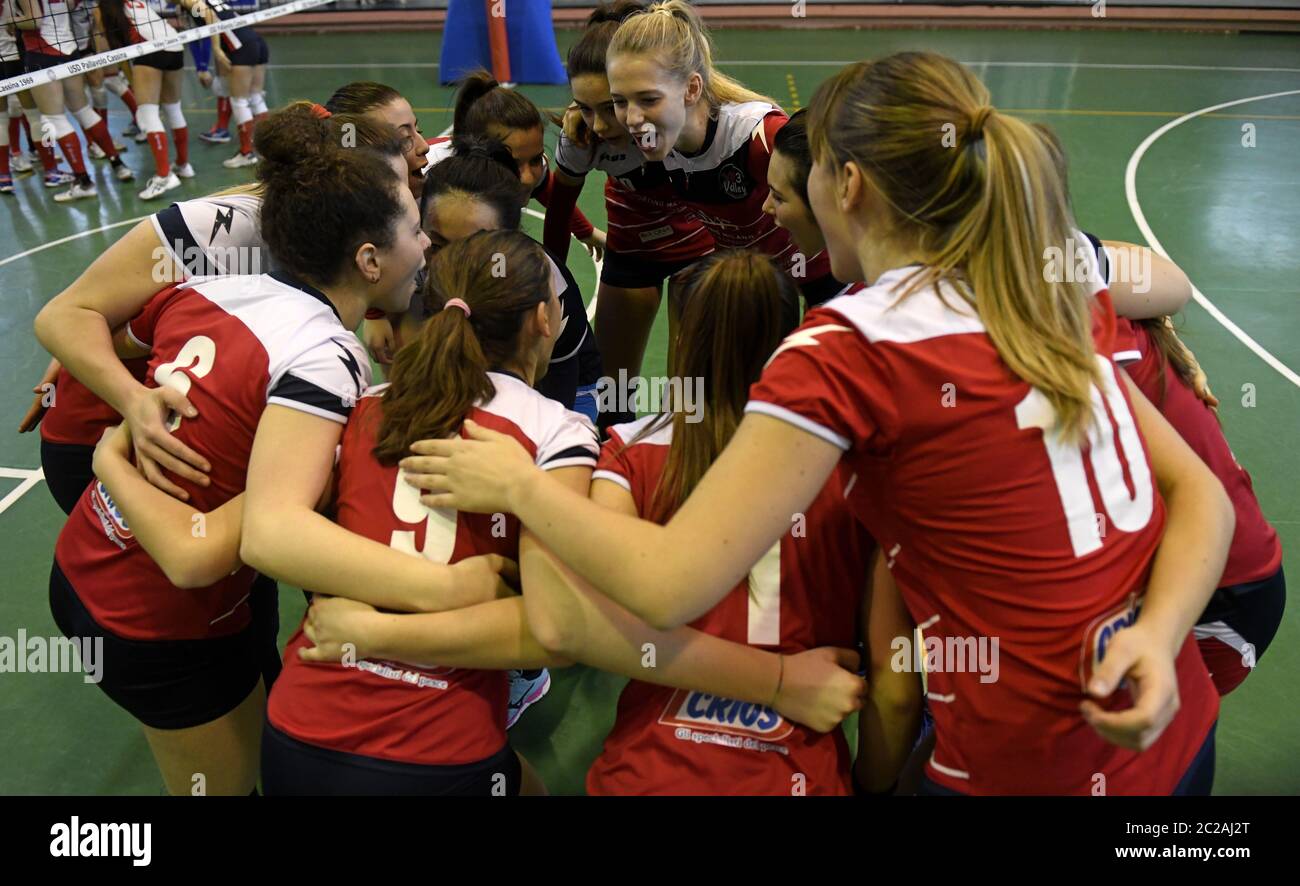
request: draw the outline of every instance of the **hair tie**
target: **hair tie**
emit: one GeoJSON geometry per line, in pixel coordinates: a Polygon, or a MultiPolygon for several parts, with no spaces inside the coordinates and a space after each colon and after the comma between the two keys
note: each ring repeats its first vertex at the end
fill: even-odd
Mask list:
{"type": "Polygon", "coordinates": [[[317,103],[312,103],[310,110],[314,116],[320,119],[327,119],[332,116],[332,112],[322,105],[317,103]]]}
{"type": "Polygon", "coordinates": [[[444,303],[443,310],[454,307],[462,310],[468,319],[471,315],[471,310],[468,304],[463,300],[459,298],[451,298],[444,303]]]}
{"type": "Polygon", "coordinates": [[[995,108],[988,105],[984,105],[977,109],[971,116],[969,122],[970,137],[973,139],[979,139],[983,137],[984,128],[989,117],[995,112],[995,108]]]}

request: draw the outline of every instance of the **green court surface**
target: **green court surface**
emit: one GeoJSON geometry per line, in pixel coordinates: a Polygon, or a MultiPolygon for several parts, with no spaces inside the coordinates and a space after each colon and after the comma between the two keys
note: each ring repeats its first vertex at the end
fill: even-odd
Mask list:
{"type": "MultiPolygon", "coordinates": [[[[722,68],[792,110],[808,101],[820,81],[844,63],[901,49],[930,48],[969,63],[988,84],[998,107],[1056,127],[1069,150],[1075,207],[1082,227],[1107,239],[1145,242],[1134,211],[1224,318],[1193,304],[1179,321],[1183,336],[1199,357],[1221,402],[1221,417],[1237,458],[1252,472],[1264,511],[1282,536],[1288,572],[1300,576],[1300,502],[1295,453],[1300,419],[1300,295],[1295,247],[1300,221],[1300,42],[1294,36],[1103,32],[921,31],[721,31],[715,35],[722,68]],[[1131,193],[1126,191],[1126,167],[1145,143],[1131,193]],[[1227,103],[1225,108],[1183,119],[1185,115],[1227,103]]],[[[5,381],[0,406],[8,430],[0,434],[0,539],[5,574],[0,592],[0,635],[57,635],[46,601],[51,552],[63,517],[39,481],[27,479],[39,465],[38,438],[14,433],[47,359],[31,331],[36,311],[137,219],[163,207],[136,199],[151,166],[145,146],[132,144],[126,158],[140,178],[125,187],[110,180],[105,163],[95,164],[101,199],[61,206],[30,176],[0,202],[0,363],[5,381]]],[[[76,674],[36,675],[0,673],[0,793],[160,793],[163,785],[132,719],[76,674]]],[[[1300,793],[1300,686],[1300,610],[1294,607],[1255,675],[1224,702],[1218,733],[1218,793],[1300,793]]],[[[273,107],[295,98],[325,99],[338,84],[372,78],[395,86],[416,105],[426,135],[448,127],[451,92],[437,84],[438,34],[273,36],[267,99],[273,107]]],[[[549,697],[529,711],[512,734],[515,746],[534,763],[554,793],[581,793],[586,769],[612,722],[620,678],[577,667],[557,673],[549,697]]],[[[191,140],[196,177],[168,197],[193,198],[248,179],[247,170],[225,171],[218,162],[234,150],[191,140]]],[[[212,125],[213,101],[189,78],[184,106],[194,134],[212,125]]],[[[288,589],[281,596],[283,639],[295,628],[303,609],[302,595],[288,589]]],[[[594,290],[594,266],[576,243],[568,258],[588,298],[594,290]]],[[[557,110],[569,100],[563,87],[520,87],[542,106],[557,110]]],[[[604,218],[600,181],[587,186],[580,206],[600,226],[604,218]]],[[[647,362],[647,374],[662,373],[664,332],[661,316],[647,362]]],[[[114,98],[110,126],[119,133],[128,121],[114,98]]],[[[540,236],[538,219],[526,222],[540,236]]]]}

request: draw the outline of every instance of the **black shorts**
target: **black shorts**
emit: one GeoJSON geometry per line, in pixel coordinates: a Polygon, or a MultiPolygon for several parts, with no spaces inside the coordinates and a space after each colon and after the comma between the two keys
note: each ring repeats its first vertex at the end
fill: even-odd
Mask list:
{"type": "Polygon", "coordinates": [[[22,75],[25,71],[23,62],[21,58],[13,60],[0,60],[0,79],[7,79],[22,75]]]}
{"type": "Polygon", "coordinates": [[[24,55],[23,60],[25,71],[29,73],[58,66],[74,60],[74,56],[57,54],[50,55],[28,51],[24,55]]]}
{"type": "Polygon", "coordinates": [[[103,640],[98,654],[98,686],[107,696],[143,724],[158,729],[180,729],[209,723],[232,711],[254,690],[260,677],[255,624],[232,636],[201,640],[147,641],[123,639],[97,624],[56,562],[52,568],[50,580],[50,606],[55,622],[65,637],[103,640]]]}
{"type": "Polygon", "coordinates": [[[156,51],[133,59],[132,64],[140,66],[146,66],[167,72],[182,70],[184,65],[184,52],[176,51],[156,51]]]}
{"type": "Polygon", "coordinates": [[[55,443],[42,440],[40,448],[41,462],[45,480],[52,496],[65,514],[69,515],[94,477],[92,468],[94,447],[88,445],[55,443]]]}
{"type": "Polygon", "coordinates": [[[499,752],[480,762],[454,766],[429,766],[385,760],[323,748],[300,741],[277,729],[269,721],[264,724],[262,739],[261,774],[263,793],[269,796],[518,796],[522,772],[518,758],[508,742],[499,752]]]}
{"type": "Polygon", "coordinates": [[[232,66],[250,66],[263,65],[269,63],[269,48],[265,40],[256,32],[250,29],[239,29],[238,33],[241,40],[240,48],[232,52],[226,52],[232,66]]]}
{"type": "Polygon", "coordinates": [[[699,259],[690,259],[671,262],[660,262],[646,258],[616,253],[610,250],[606,250],[600,281],[608,285],[629,289],[642,288],[659,288],[664,280],[695,263],[699,259]]]}

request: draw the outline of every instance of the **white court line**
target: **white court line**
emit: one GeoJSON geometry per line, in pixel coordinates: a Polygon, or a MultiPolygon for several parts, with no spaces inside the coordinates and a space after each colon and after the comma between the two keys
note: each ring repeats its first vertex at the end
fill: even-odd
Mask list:
{"type": "Polygon", "coordinates": [[[20,469],[0,468],[0,477],[14,479],[22,479],[22,482],[2,499],[0,499],[0,514],[2,514],[38,483],[44,480],[43,469],[20,469]]]}
{"type": "Polygon", "coordinates": [[[0,260],[0,267],[20,259],[40,252],[52,247],[59,245],[93,234],[138,222],[150,216],[146,215],[104,225],[96,228],[83,231],[55,240],[5,258],[0,260]]]}
{"type": "MultiPolygon", "coordinates": [[[[1204,108],[1183,115],[1163,125],[1150,134],[1138,147],[1130,158],[1125,173],[1125,194],[1131,212],[1140,230],[1152,249],[1166,259],[1172,260],[1151,229],[1138,201],[1136,191],[1136,177],[1138,166],[1148,149],[1162,136],[1174,128],[1196,117],[1237,105],[1291,95],[1300,95],[1300,90],[1290,90],[1229,101],[1204,108]]],[[[1264,348],[1230,319],[1198,289],[1193,285],[1192,294],[1197,303],[1243,344],[1289,381],[1300,388],[1300,376],[1264,348]]]]}

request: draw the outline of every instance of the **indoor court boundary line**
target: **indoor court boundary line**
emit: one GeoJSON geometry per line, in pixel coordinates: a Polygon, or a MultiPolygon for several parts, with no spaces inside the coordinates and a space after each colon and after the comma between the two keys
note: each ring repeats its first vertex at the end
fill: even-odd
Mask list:
{"type": "Polygon", "coordinates": [[[31,469],[0,468],[0,478],[21,479],[21,483],[0,500],[0,514],[2,514],[38,483],[44,480],[43,468],[31,469]]]}
{"type": "MultiPolygon", "coordinates": [[[[1229,101],[1187,113],[1163,125],[1147,136],[1130,157],[1125,173],[1125,194],[1132,216],[1152,249],[1166,259],[1173,261],[1150,227],[1138,201],[1136,190],[1136,175],[1138,167],[1147,150],[1161,137],[1179,125],[1203,115],[1226,108],[1257,101],[1300,94],[1300,90],[1288,90],[1229,101]]],[[[1293,384],[1300,388],[1300,376],[1258,343],[1209,300],[1194,284],[1191,292],[1195,301],[1236,338],[1265,362],[1293,384]]]]}
{"type": "Polygon", "coordinates": [[[0,267],[50,248],[93,234],[98,233],[141,221],[150,217],[149,214],[112,223],[63,237],[43,244],[0,260],[0,267]]]}

